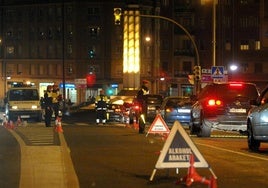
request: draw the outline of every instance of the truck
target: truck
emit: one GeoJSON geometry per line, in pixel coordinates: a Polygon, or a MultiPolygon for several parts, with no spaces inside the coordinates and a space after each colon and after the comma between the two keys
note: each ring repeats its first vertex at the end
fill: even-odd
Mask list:
{"type": "Polygon", "coordinates": [[[42,121],[42,112],[39,93],[37,88],[33,87],[11,87],[7,92],[5,98],[5,114],[7,119],[10,120],[15,121],[19,119],[17,118],[24,119],[31,119],[38,121],[42,121]]]}

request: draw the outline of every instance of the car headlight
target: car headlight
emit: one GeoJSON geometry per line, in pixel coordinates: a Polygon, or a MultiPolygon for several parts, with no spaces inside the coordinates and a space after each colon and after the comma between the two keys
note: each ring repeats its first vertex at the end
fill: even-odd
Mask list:
{"type": "Polygon", "coordinates": [[[10,108],[14,109],[18,109],[18,106],[13,106],[10,108]]]}
{"type": "Polygon", "coordinates": [[[36,105],[32,105],[32,109],[37,109],[37,106],[36,105]]]}

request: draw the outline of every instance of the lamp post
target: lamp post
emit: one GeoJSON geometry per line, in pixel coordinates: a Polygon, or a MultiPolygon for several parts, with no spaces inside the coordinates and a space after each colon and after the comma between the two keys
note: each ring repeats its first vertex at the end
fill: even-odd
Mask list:
{"type": "Polygon", "coordinates": [[[216,66],[216,6],[217,2],[216,1],[218,0],[213,0],[213,11],[212,11],[213,13],[212,18],[213,16],[212,20],[213,18],[212,34],[213,32],[212,37],[212,49],[213,47],[212,52],[212,66],[216,66]]]}

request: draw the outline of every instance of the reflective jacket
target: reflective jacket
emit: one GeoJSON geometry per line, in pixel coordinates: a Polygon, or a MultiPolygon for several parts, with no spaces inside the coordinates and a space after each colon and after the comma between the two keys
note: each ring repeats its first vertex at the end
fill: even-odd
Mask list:
{"type": "Polygon", "coordinates": [[[98,97],[97,95],[95,102],[96,110],[107,110],[108,100],[107,96],[103,95],[99,95],[98,97]]]}

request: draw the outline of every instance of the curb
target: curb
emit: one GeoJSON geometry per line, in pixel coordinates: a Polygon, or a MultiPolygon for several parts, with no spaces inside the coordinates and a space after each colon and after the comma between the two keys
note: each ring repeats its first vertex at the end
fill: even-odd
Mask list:
{"type": "Polygon", "coordinates": [[[74,169],[70,154],[70,151],[68,147],[63,134],[58,132],[61,146],[27,146],[19,135],[15,131],[9,130],[19,143],[21,151],[21,163],[20,184],[19,188],[36,188],[34,187],[45,188],[49,187],[52,188],[79,188],[79,181],[74,169]]]}

